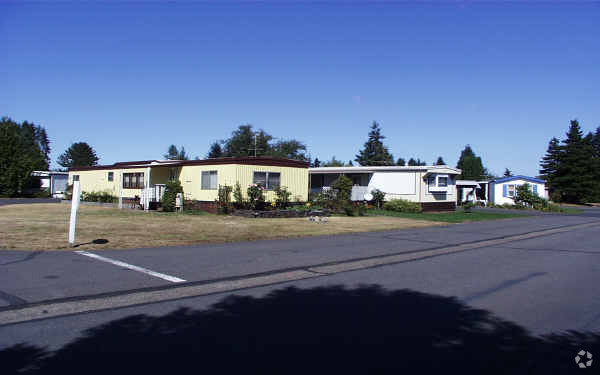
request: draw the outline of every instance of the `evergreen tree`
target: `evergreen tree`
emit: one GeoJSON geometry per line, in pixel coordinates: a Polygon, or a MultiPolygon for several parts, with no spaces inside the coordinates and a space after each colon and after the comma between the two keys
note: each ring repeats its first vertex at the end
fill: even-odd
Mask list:
{"type": "Polygon", "coordinates": [[[503,176],[506,177],[512,177],[513,175],[511,171],[507,168],[505,168],[505,171],[503,176]]]}
{"type": "Polygon", "coordinates": [[[350,167],[353,166],[354,166],[352,160],[349,160],[347,164],[345,165],[350,167]]]}
{"type": "Polygon", "coordinates": [[[211,144],[209,151],[207,155],[207,158],[219,158],[223,156],[223,151],[220,142],[216,141],[211,144]]]}
{"type": "Polygon", "coordinates": [[[554,184],[554,180],[560,161],[563,150],[557,138],[553,137],[549,142],[547,150],[545,155],[542,159],[540,163],[540,177],[546,181],[546,186],[551,194],[557,190],[554,184]]]}
{"type": "Polygon", "coordinates": [[[331,160],[324,163],[323,166],[326,167],[343,167],[344,165],[344,164],[341,160],[337,160],[334,155],[331,160]]]}
{"type": "Polygon", "coordinates": [[[163,155],[163,158],[167,160],[189,160],[189,156],[185,153],[185,148],[182,146],[180,150],[174,145],[173,144],[169,146],[167,153],[163,155]]]}
{"type": "Polygon", "coordinates": [[[92,147],[85,142],[79,142],[77,143],[73,143],[64,153],[59,156],[58,160],[58,164],[66,168],[76,167],[80,167],[93,166],[97,165],[99,159],[96,154],[92,147]]]}
{"type": "Polygon", "coordinates": [[[485,178],[489,175],[485,167],[484,169],[481,158],[477,156],[473,151],[470,145],[466,145],[462,151],[456,167],[457,168],[462,170],[462,172],[457,179],[472,180],[480,180],[485,178]]]}
{"type": "Polygon", "coordinates": [[[577,120],[572,120],[570,126],[566,139],[562,141],[562,147],[563,151],[556,170],[552,179],[552,186],[560,191],[561,199],[566,202],[575,203],[587,202],[598,198],[599,185],[596,177],[598,173],[596,169],[597,163],[591,137],[589,135],[584,138],[579,124],[577,120]]]}
{"type": "Polygon", "coordinates": [[[362,166],[379,166],[394,165],[393,155],[389,153],[388,148],[384,145],[382,141],[386,137],[381,134],[381,130],[379,125],[377,122],[373,122],[369,136],[368,141],[364,143],[364,147],[354,159],[362,166]]]}
{"type": "Polygon", "coordinates": [[[597,158],[598,157],[600,157],[600,126],[598,127],[597,127],[593,136],[592,143],[593,146],[595,150],[597,158]]]}
{"type": "Polygon", "coordinates": [[[312,162],[312,167],[317,168],[321,166],[321,163],[319,159],[317,158],[316,157],[313,163],[312,162]]]}
{"type": "Polygon", "coordinates": [[[396,165],[400,166],[404,166],[406,165],[406,161],[402,158],[399,158],[396,163],[396,165]]]}
{"type": "Polygon", "coordinates": [[[442,157],[440,156],[439,156],[435,164],[436,165],[446,165],[446,164],[442,157]]]}
{"type": "Polygon", "coordinates": [[[35,170],[44,170],[48,168],[48,164],[44,151],[40,146],[39,130],[44,128],[34,126],[26,122],[19,124],[8,118],[0,118],[0,195],[12,196],[23,193],[26,188],[39,187],[39,179],[31,178],[31,172],[35,170]]]}
{"type": "Polygon", "coordinates": [[[410,158],[408,162],[408,166],[425,166],[426,164],[426,162],[425,161],[421,161],[419,158],[415,159],[414,158],[410,158]]]}

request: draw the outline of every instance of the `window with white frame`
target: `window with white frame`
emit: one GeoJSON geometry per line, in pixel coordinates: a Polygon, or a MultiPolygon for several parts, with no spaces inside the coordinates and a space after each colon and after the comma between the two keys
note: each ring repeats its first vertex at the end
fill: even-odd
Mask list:
{"type": "Polygon", "coordinates": [[[428,181],[429,191],[432,192],[437,192],[442,193],[447,191],[447,188],[449,184],[449,176],[447,175],[438,175],[434,174],[428,177],[428,181]]]}
{"type": "Polygon", "coordinates": [[[280,185],[280,177],[281,177],[279,172],[254,172],[253,177],[253,183],[262,186],[268,190],[272,190],[278,188],[280,185]]]}
{"type": "Polygon", "coordinates": [[[109,182],[112,182],[114,179],[114,172],[108,172],[107,178],[109,182]]]}
{"type": "Polygon", "coordinates": [[[201,177],[201,189],[204,190],[216,190],[218,186],[218,175],[217,171],[203,171],[201,177]]]}
{"type": "Polygon", "coordinates": [[[509,184],[511,185],[507,185],[507,196],[510,197],[514,197],[516,192],[516,188],[514,184],[509,184]]]}

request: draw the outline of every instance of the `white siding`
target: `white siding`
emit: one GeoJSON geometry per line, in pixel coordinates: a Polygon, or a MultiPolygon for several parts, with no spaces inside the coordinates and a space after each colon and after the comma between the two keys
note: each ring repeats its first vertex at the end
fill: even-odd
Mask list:
{"type": "Polygon", "coordinates": [[[500,205],[505,204],[514,204],[514,200],[509,197],[504,197],[503,194],[504,185],[514,185],[519,186],[528,183],[533,190],[533,186],[536,185],[538,195],[546,199],[548,199],[546,192],[544,183],[536,183],[520,179],[516,179],[511,181],[497,183],[495,182],[490,183],[490,201],[494,203],[500,205]]]}

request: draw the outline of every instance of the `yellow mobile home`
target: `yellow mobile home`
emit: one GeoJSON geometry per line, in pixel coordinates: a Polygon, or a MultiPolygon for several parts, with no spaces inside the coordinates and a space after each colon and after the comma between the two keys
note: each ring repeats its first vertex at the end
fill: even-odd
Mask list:
{"type": "Polygon", "coordinates": [[[243,158],[220,158],[200,160],[156,160],[121,162],[109,165],[73,168],[69,169],[69,184],[79,180],[82,192],[109,192],[115,196],[127,199],[139,199],[146,209],[151,202],[160,201],[166,183],[170,180],[179,180],[183,188],[186,200],[213,203],[216,199],[219,185],[234,186],[238,181],[245,196],[247,187],[251,184],[259,184],[266,189],[265,199],[272,202],[275,198],[274,189],[280,186],[288,188],[294,200],[304,201],[308,200],[308,163],[290,159],[259,157],[245,157],[243,158]]]}

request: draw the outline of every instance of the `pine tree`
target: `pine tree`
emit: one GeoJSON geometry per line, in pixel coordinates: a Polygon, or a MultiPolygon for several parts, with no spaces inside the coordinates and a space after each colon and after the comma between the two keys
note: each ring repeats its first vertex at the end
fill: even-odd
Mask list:
{"type": "Polygon", "coordinates": [[[379,166],[394,165],[393,155],[389,153],[388,148],[384,145],[382,141],[386,137],[381,134],[381,128],[377,122],[373,122],[369,136],[368,141],[364,143],[364,147],[354,159],[362,166],[379,166]]]}
{"type": "Polygon", "coordinates": [[[439,156],[435,164],[436,165],[446,165],[446,164],[441,156],[439,156]]]}
{"type": "Polygon", "coordinates": [[[505,171],[503,176],[506,177],[512,177],[513,175],[511,171],[507,168],[505,168],[505,171]]]}
{"type": "Polygon", "coordinates": [[[546,181],[546,186],[549,191],[551,195],[558,189],[554,184],[554,180],[560,161],[564,149],[560,146],[559,141],[555,136],[549,142],[547,150],[545,155],[542,159],[540,163],[540,177],[546,181]]]}
{"type": "Polygon", "coordinates": [[[79,142],[77,143],[73,143],[64,153],[59,156],[58,160],[58,164],[66,168],[77,167],[81,167],[92,166],[97,165],[99,159],[96,154],[92,147],[85,142],[79,142]]]}
{"type": "Polygon", "coordinates": [[[312,167],[317,168],[321,166],[321,163],[319,159],[317,158],[315,158],[314,163],[313,161],[312,167]]]}
{"type": "Polygon", "coordinates": [[[399,158],[396,163],[396,165],[400,166],[404,166],[406,165],[406,161],[402,158],[399,158]]]}
{"type": "Polygon", "coordinates": [[[343,167],[345,163],[340,160],[337,160],[335,156],[333,156],[331,160],[324,163],[323,166],[326,167],[343,167]]]}
{"type": "Polygon", "coordinates": [[[216,141],[211,144],[209,151],[207,155],[207,158],[219,158],[223,156],[223,150],[222,150],[220,142],[216,141]]]}
{"type": "Polygon", "coordinates": [[[409,166],[415,166],[417,165],[417,161],[413,158],[410,158],[407,164],[409,166]]]}
{"type": "Polygon", "coordinates": [[[481,158],[477,156],[473,151],[470,145],[466,145],[462,151],[456,167],[457,168],[462,170],[462,172],[457,179],[472,180],[480,180],[486,177],[488,174],[487,170],[483,166],[481,158]]]}
{"type": "Polygon", "coordinates": [[[579,124],[577,120],[572,120],[570,126],[569,130],[566,134],[567,138],[562,141],[562,153],[555,173],[552,179],[552,187],[559,190],[563,201],[573,203],[580,203],[597,199],[599,186],[596,177],[597,177],[595,152],[592,143],[592,139],[589,135],[584,138],[579,124]]]}

